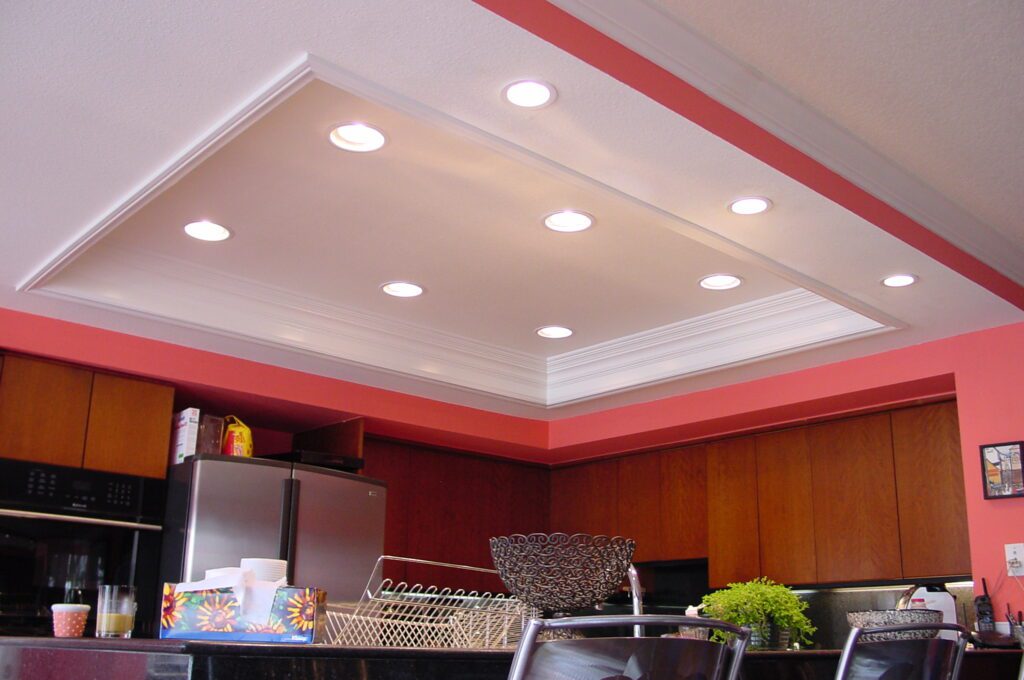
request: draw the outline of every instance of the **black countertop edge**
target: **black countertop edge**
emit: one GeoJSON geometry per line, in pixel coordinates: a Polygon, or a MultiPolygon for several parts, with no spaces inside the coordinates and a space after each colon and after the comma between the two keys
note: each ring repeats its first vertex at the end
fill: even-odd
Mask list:
{"type": "MultiPolygon", "coordinates": [[[[246,656],[370,658],[442,658],[498,660],[504,658],[511,660],[514,649],[454,649],[432,648],[349,647],[314,644],[284,644],[225,641],[138,639],[61,638],[47,637],[0,637],[0,645],[42,648],[180,654],[204,656],[222,656],[227,655],[246,656]]],[[[828,649],[824,650],[748,650],[745,655],[760,659],[785,659],[838,657],[842,650],[828,649]]],[[[966,655],[1021,655],[1020,649],[968,649],[966,655]]]]}
{"type": "Polygon", "coordinates": [[[57,649],[74,649],[94,651],[111,651],[177,654],[175,653],[185,653],[188,641],[182,640],[164,640],[144,638],[100,638],[90,637],[68,638],[46,637],[22,637],[0,636],[0,645],[27,647],[39,647],[57,649]]]}

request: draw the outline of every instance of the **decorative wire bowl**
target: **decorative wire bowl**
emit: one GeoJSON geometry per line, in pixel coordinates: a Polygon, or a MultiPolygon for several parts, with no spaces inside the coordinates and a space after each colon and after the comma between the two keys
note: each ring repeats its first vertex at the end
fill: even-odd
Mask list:
{"type": "MultiPolygon", "coordinates": [[[[872,610],[847,613],[847,619],[850,627],[870,628],[909,624],[941,623],[943,618],[942,612],[937,610],[923,609],[908,609],[872,610]]],[[[936,637],[938,630],[918,630],[886,632],[862,635],[860,639],[865,642],[871,642],[893,640],[926,639],[936,637]]]]}
{"type": "Polygon", "coordinates": [[[626,576],[636,545],[633,539],[600,535],[555,533],[551,534],[534,533],[529,535],[518,534],[490,539],[492,557],[500,578],[517,599],[548,614],[563,613],[594,606],[604,601],[615,592],[626,576]]]}

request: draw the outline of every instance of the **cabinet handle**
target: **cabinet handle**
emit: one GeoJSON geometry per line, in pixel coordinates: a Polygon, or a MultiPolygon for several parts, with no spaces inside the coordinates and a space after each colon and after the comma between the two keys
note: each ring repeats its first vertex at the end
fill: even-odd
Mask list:
{"type": "Polygon", "coordinates": [[[7,509],[0,509],[0,516],[18,518],[68,522],[92,525],[154,531],[162,531],[163,526],[153,524],[123,521],[89,517],[7,509]]]}

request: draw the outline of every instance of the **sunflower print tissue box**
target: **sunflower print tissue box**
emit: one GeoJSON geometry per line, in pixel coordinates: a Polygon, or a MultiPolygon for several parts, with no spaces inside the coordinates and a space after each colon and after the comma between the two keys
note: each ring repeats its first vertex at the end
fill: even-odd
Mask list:
{"type": "Polygon", "coordinates": [[[326,593],[316,588],[285,586],[277,589],[268,621],[249,621],[241,612],[238,600],[231,588],[175,593],[175,584],[167,583],[163,588],[160,627],[160,638],[289,643],[311,643],[320,637],[324,625],[326,593]]]}

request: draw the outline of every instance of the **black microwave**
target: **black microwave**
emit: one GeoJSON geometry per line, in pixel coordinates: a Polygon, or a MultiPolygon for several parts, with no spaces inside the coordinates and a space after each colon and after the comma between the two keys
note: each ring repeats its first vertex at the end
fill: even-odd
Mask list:
{"type": "Polygon", "coordinates": [[[135,585],[138,608],[133,636],[154,638],[160,597],[158,578],[163,514],[166,484],[161,480],[0,458],[0,635],[52,636],[50,605],[67,601],[92,605],[86,636],[94,629],[97,590],[100,585],[135,585]]]}

